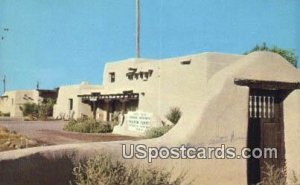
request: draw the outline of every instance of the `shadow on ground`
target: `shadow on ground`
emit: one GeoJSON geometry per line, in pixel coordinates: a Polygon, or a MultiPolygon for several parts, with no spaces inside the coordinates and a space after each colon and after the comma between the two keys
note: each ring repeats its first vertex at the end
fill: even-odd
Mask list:
{"type": "Polygon", "coordinates": [[[70,179],[72,179],[72,170],[76,163],[72,160],[72,156],[62,156],[58,158],[54,158],[50,157],[48,158],[39,154],[35,154],[29,157],[31,158],[29,159],[26,157],[18,159],[1,161],[0,164],[0,184],[7,185],[24,185],[28,184],[33,185],[66,185],[70,183],[70,179]]]}

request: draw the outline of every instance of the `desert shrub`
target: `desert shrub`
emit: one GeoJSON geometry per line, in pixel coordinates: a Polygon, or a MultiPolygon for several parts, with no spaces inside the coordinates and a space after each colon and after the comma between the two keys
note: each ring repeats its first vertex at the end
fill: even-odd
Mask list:
{"type": "Polygon", "coordinates": [[[178,124],[177,123],[181,117],[182,116],[182,112],[181,112],[180,108],[176,107],[172,107],[169,112],[169,113],[166,114],[166,118],[171,122],[174,124],[178,124]]]}
{"type": "Polygon", "coordinates": [[[162,170],[155,168],[144,168],[137,166],[130,165],[126,165],[119,161],[112,160],[110,156],[103,155],[99,155],[89,159],[85,162],[81,163],[73,169],[74,181],[77,185],[140,185],[181,185],[185,177],[183,173],[176,178],[171,182],[171,171],[162,170]]]}
{"type": "Polygon", "coordinates": [[[1,114],[5,117],[10,117],[10,113],[3,113],[1,114]]]}
{"type": "Polygon", "coordinates": [[[21,106],[20,107],[21,112],[22,110],[23,116],[27,116],[35,118],[38,118],[38,105],[35,103],[26,103],[21,106]]]}
{"type": "Polygon", "coordinates": [[[51,116],[52,112],[53,112],[54,100],[50,99],[46,99],[45,101],[38,105],[38,117],[42,119],[47,119],[48,116],[51,116]]]}
{"type": "Polygon", "coordinates": [[[6,117],[10,117],[10,113],[9,112],[7,113],[2,113],[0,110],[0,116],[6,117]]]}
{"type": "Polygon", "coordinates": [[[99,122],[94,119],[90,118],[80,118],[76,120],[74,119],[70,120],[64,127],[64,130],[77,132],[88,133],[105,133],[112,132],[112,126],[109,124],[103,122],[99,122]]]}
{"type": "Polygon", "coordinates": [[[163,126],[159,127],[154,127],[147,130],[145,134],[147,138],[156,138],[161,136],[168,132],[172,127],[173,126],[163,126]]]}
{"type": "Polygon", "coordinates": [[[266,169],[263,173],[265,174],[265,176],[260,183],[257,184],[259,185],[286,185],[286,174],[284,169],[282,168],[275,168],[274,166],[267,163],[266,164],[266,169]]]}
{"type": "Polygon", "coordinates": [[[20,107],[21,112],[22,110],[23,116],[27,116],[31,119],[39,119],[46,120],[48,116],[49,116],[52,114],[54,102],[52,99],[47,99],[42,102],[43,103],[38,104],[34,103],[26,103],[21,106],[20,107]]]}

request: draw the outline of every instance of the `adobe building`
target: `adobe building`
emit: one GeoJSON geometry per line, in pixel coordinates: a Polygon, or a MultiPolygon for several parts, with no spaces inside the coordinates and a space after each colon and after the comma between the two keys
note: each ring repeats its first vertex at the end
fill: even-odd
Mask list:
{"type": "Polygon", "coordinates": [[[0,112],[4,114],[9,114],[11,118],[12,117],[23,117],[23,113],[20,109],[20,105],[21,106],[26,103],[35,103],[37,104],[48,98],[56,99],[57,97],[57,90],[35,89],[37,90],[23,90],[9,91],[5,92],[1,97],[0,95],[0,112]]]}
{"type": "Polygon", "coordinates": [[[91,104],[84,104],[81,100],[81,98],[77,96],[82,93],[91,93],[95,91],[98,92],[101,88],[101,86],[97,85],[91,85],[87,83],[89,82],[82,82],[81,84],[75,85],[71,85],[61,86],[58,91],[58,95],[56,103],[53,108],[53,117],[57,119],[61,119],[68,120],[73,118],[76,119],[85,116],[92,117],[93,115],[91,104]]]}
{"type": "MultiPolygon", "coordinates": [[[[184,145],[198,147],[206,147],[219,146],[223,144],[227,147],[235,147],[237,152],[242,148],[247,147],[252,149],[257,147],[262,148],[268,147],[277,148],[278,155],[277,159],[244,159],[240,158],[232,159],[155,159],[151,165],[173,170],[171,174],[180,174],[184,169],[188,169],[188,180],[194,180],[195,184],[212,185],[255,184],[263,179],[266,162],[278,168],[284,168],[286,173],[286,181],[290,183],[294,173],[300,175],[300,133],[300,71],[290,64],[280,55],[269,52],[256,52],[246,55],[231,55],[212,53],[207,53],[163,60],[143,60],[139,61],[132,59],[105,65],[105,69],[103,86],[95,92],[85,93],[77,93],[83,103],[97,104],[104,113],[116,102],[115,109],[125,111],[129,108],[133,112],[147,112],[160,119],[164,119],[164,114],[173,106],[180,107],[183,113],[181,119],[170,131],[160,138],[135,141],[120,141],[76,144],[40,147],[17,151],[2,152],[0,156],[0,169],[9,166],[9,170],[0,170],[0,184],[8,184],[12,182],[16,184],[42,182],[42,184],[64,184],[69,182],[73,166],[80,159],[100,153],[110,154],[117,159],[122,160],[121,144],[144,144],[149,147],[174,147],[184,145]]],[[[125,162],[150,165],[145,159],[124,160],[125,162]]],[[[131,132],[125,122],[120,126],[119,131],[131,132]]]]}
{"type": "Polygon", "coordinates": [[[67,87],[61,87],[59,93],[57,104],[54,109],[55,117],[60,114],[64,114],[68,115],[70,111],[73,112],[75,118],[81,117],[81,115],[86,115],[93,116],[97,119],[104,121],[113,121],[114,116],[125,115],[119,119],[119,126],[114,128],[114,133],[129,135],[143,135],[148,128],[162,125],[162,121],[167,122],[165,116],[172,107],[179,107],[182,112],[184,117],[191,121],[198,115],[192,110],[197,108],[202,100],[201,93],[206,88],[206,84],[213,75],[223,68],[233,63],[242,57],[242,55],[238,55],[214,53],[200,53],[202,54],[191,55],[182,57],[159,60],[149,59],[130,59],[114,62],[110,62],[105,65],[103,76],[103,85],[93,89],[88,90],[86,86],[86,92],[81,91],[79,86],[72,87],[75,91],[66,90],[67,87]],[[140,117],[140,120],[136,120],[135,117],[140,117]],[[72,111],[67,108],[72,106],[72,111]],[[69,105],[73,101],[74,106],[69,105]],[[138,123],[144,121],[143,125],[138,123]]]}

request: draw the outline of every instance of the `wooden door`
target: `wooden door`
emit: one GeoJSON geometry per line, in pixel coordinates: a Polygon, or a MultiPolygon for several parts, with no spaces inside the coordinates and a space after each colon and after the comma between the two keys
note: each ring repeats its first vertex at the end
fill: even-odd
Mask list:
{"type": "Polygon", "coordinates": [[[265,172],[267,171],[267,164],[273,166],[278,169],[284,167],[285,161],[284,154],[285,156],[284,137],[283,108],[284,92],[279,90],[271,90],[251,89],[249,99],[249,109],[248,142],[248,146],[250,149],[259,148],[263,151],[267,148],[276,148],[277,152],[277,159],[275,155],[273,158],[266,158],[262,157],[259,159],[252,158],[248,159],[248,184],[258,183],[266,176],[265,172]]]}

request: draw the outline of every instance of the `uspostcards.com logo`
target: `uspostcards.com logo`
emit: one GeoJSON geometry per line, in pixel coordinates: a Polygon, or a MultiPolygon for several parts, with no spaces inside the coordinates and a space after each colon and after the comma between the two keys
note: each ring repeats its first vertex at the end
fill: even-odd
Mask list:
{"type": "Polygon", "coordinates": [[[247,148],[243,148],[237,152],[237,149],[233,147],[227,147],[223,144],[219,147],[193,147],[182,145],[179,147],[150,147],[144,144],[129,144],[131,145],[122,144],[122,157],[125,159],[134,159],[132,158],[141,159],[147,159],[150,164],[155,159],[214,159],[212,158],[219,159],[246,159],[253,158],[257,159],[264,158],[277,158],[277,148],[252,148],[254,149],[247,148]]]}

